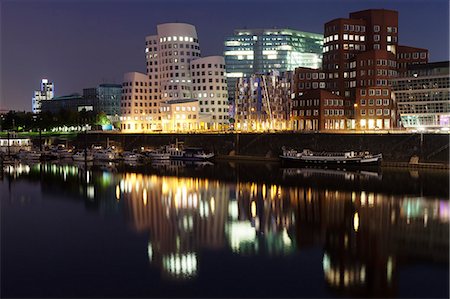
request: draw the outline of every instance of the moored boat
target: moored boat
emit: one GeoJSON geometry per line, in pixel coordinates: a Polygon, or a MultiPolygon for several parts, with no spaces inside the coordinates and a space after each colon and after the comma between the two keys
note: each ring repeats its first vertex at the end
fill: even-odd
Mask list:
{"type": "Polygon", "coordinates": [[[86,158],[85,156],[85,152],[83,151],[79,151],[72,155],[73,160],[78,162],[82,162],[86,161],[91,162],[94,160],[93,154],[89,152],[86,153],[86,158]]]}
{"type": "Polygon", "coordinates": [[[41,152],[33,150],[20,150],[17,155],[17,157],[21,160],[39,160],[41,157],[41,152]]]}
{"type": "Polygon", "coordinates": [[[302,164],[332,166],[376,166],[380,164],[382,160],[382,154],[371,154],[367,151],[359,152],[355,151],[341,152],[316,152],[306,149],[300,152],[292,149],[288,150],[283,149],[283,154],[279,156],[283,162],[294,162],[302,164]]]}
{"type": "Polygon", "coordinates": [[[105,149],[94,149],[93,152],[93,156],[94,160],[103,161],[113,161],[117,159],[118,155],[113,149],[109,148],[105,149]]]}

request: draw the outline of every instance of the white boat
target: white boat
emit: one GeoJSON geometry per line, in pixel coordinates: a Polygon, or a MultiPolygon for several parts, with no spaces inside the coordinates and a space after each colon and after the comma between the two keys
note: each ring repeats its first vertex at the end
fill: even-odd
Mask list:
{"type": "Polygon", "coordinates": [[[153,160],[169,160],[170,158],[170,153],[166,150],[167,148],[162,147],[162,148],[150,151],[146,153],[147,156],[153,160]]]}
{"type": "Polygon", "coordinates": [[[94,160],[93,154],[88,151],[87,150],[86,157],[85,156],[85,152],[83,151],[79,151],[72,155],[73,160],[78,162],[82,162],[86,161],[91,162],[94,160]]]}
{"type": "Polygon", "coordinates": [[[178,147],[173,147],[173,146],[166,149],[170,156],[170,159],[176,160],[191,161],[204,161],[212,159],[214,157],[214,153],[208,153],[204,151],[204,149],[196,147],[187,147],[183,149],[178,147]]]}
{"type": "Polygon", "coordinates": [[[94,160],[105,161],[112,161],[116,160],[118,156],[116,152],[109,148],[105,149],[101,149],[95,150],[93,152],[93,156],[94,160]]]}
{"type": "Polygon", "coordinates": [[[379,164],[382,160],[382,154],[377,154],[373,155],[366,151],[362,152],[351,151],[347,152],[314,152],[305,148],[301,153],[293,149],[289,150],[283,149],[283,154],[279,156],[283,162],[295,162],[303,164],[315,165],[344,166],[374,166],[379,164]]]}
{"type": "Polygon", "coordinates": [[[125,163],[135,163],[140,161],[143,159],[143,155],[140,154],[135,152],[126,151],[122,153],[122,157],[125,163]]]}
{"type": "Polygon", "coordinates": [[[39,160],[41,157],[41,152],[33,150],[20,150],[17,155],[17,157],[21,160],[39,160]]]}
{"type": "Polygon", "coordinates": [[[73,155],[73,151],[65,148],[60,148],[55,151],[58,158],[59,159],[71,159],[73,155]]]}

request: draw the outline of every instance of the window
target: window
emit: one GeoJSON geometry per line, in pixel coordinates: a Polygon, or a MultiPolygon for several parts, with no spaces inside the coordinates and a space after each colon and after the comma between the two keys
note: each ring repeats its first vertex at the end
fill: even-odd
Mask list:
{"type": "Polygon", "coordinates": [[[390,110],[388,109],[384,109],[384,115],[388,116],[390,114],[390,110]]]}
{"type": "Polygon", "coordinates": [[[365,106],[366,104],[366,100],[364,99],[362,99],[360,100],[361,106],[365,106]]]}
{"type": "Polygon", "coordinates": [[[378,25],[374,25],[374,32],[379,32],[380,30],[380,26],[378,25]]]}
{"type": "Polygon", "coordinates": [[[360,111],[362,116],[365,116],[366,114],[366,110],[365,109],[361,109],[360,111]]]}
{"type": "Polygon", "coordinates": [[[380,45],[378,44],[374,44],[374,50],[379,50],[380,49],[380,45]]]}
{"type": "Polygon", "coordinates": [[[376,114],[379,115],[377,116],[382,115],[382,109],[376,109],[376,114]]]}
{"type": "Polygon", "coordinates": [[[374,41],[378,41],[376,42],[380,41],[380,35],[374,35],[374,41]]]}

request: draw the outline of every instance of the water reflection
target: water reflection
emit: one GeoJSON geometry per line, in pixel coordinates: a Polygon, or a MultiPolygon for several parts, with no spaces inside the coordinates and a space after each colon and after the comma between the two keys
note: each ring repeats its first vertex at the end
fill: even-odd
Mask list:
{"type": "Polygon", "coordinates": [[[317,247],[323,249],[323,278],[329,289],[338,294],[353,296],[395,296],[398,291],[399,268],[419,260],[448,265],[449,231],[449,203],[446,197],[426,197],[419,194],[401,195],[380,191],[376,192],[369,188],[372,182],[382,180],[382,175],[377,173],[351,173],[311,169],[292,169],[283,171],[283,175],[308,177],[333,176],[346,181],[358,180],[358,187],[353,190],[319,186],[302,182],[295,186],[263,182],[226,182],[210,178],[176,177],[137,173],[113,173],[104,168],[98,170],[66,165],[35,164],[30,166],[26,165],[9,166],[3,171],[13,180],[24,176],[39,178],[50,193],[57,186],[96,204],[99,209],[124,213],[129,224],[135,232],[148,234],[147,254],[150,265],[158,268],[166,279],[190,281],[198,277],[202,262],[200,251],[205,250],[228,250],[238,256],[260,256],[286,258],[307,249],[317,247]],[[360,180],[366,180],[368,185],[362,184],[360,180]]]}

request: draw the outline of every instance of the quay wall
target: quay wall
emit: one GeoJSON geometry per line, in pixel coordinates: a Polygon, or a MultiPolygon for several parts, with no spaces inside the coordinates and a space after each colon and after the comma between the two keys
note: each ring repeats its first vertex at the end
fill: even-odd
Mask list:
{"type": "Polygon", "coordinates": [[[116,145],[125,150],[138,149],[142,147],[153,148],[175,142],[176,140],[184,142],[184,146],[202,147],[214,152],[218,155],[228,155],[232,154],[259,157],[276,158],[282,152],[281,147],[301,149],[307,148],[316,151],[369,151],[373,153],[382,153],[384,161],[401,162],[409,162],[411,157],[415,155],[419,157],[419,162],[440,163],[449,163],[449,135],[445,134],[363,134],[309,133],[253,133],[195,134],[141,134],[91,133],[80,134],[72,141],[77,148],[94,145],[116,145]]]}

